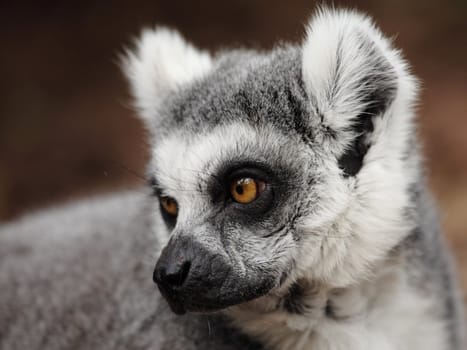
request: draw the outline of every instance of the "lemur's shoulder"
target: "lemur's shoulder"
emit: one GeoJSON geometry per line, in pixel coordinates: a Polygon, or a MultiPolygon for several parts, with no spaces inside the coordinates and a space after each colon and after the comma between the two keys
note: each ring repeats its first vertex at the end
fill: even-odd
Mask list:
{"type": "Polygon", "coordinates": [[[460,348],[464,338],[464,314],[460,290],[456,277],[456,272],[454,259],[447,249],[449,245],[442,232],[442,225],[437,206],[431,192],[427,188],[425,179],[421,177],[419,183],[411,189],[414,200],[414,205],[407,215],[416,215],[418,224],[396,250],[405,258],[405,267],[409,282],[420,294],[430,293],[436,297],[435,308],[446,322],[449,335],[449,342],[454,349],[460,348]]]}
{"type": "Polygon", "coordinates": [[[153,256],[159,242],[150,228],[152,224],[146,195],[136,192],[128,192],[93,198],[31,214],[0,228],[0,348],[9,350],[46,348],[52,350],[76,348],[116,349],[123,348],[166,349],[189,349],[212,348],[227,350],[237,348],[255,349],[259,348],[229,328],[219,317],[190,315],[183,317],[176,317],[161,298],[152,282],[153,256]]]}

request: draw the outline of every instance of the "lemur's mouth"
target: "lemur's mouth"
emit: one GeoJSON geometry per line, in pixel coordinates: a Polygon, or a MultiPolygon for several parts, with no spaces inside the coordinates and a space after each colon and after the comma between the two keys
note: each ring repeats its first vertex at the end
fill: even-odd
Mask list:
{"type": "Polygon", "coordinates": [[[213,280],[201,281],[191,284],[185,284],[177,286],[172,285],[168,285],[160,280],[159,276],[155,272],[154,280],[157,284],[162,295],[167,301],[172,311],[180,316],[188,312],[195,312],[206,313],[219,311],[228,307],[244,303],[255,299],[265,295],[275,286],[274,279],[254,280],[254,279],[247,281],[243,279],[235,279],[232,273],[227,275],[225,280],[221,283],[217,285],[213,283],[213,280]]]}
{"type": "Polygon", "coordinates": [[[165,290],[159,286],[161,293],[168,303],[171,309],[175,314],[182,315],[188,312],[193,312],[206,313],[219,311],[223,309],[250,301],[265,295],[270,291],[270,288],[266,288],[262,290],[258,289],[256,293],[240,293],[236,295],[232,295],[227,298],[207,298],[206,296],[195,293],[179,293],[165,290]]]}
{"type": "Polygon", "coordinates": [[[187,311],[183,303],[177,300],[172,297],[167,297],[167,294],[165,293],[160,289],[161,293],[164,297],[168,303],[171,309],[174,313],[178,315],[182,315],[186,313],[187,311]]]}

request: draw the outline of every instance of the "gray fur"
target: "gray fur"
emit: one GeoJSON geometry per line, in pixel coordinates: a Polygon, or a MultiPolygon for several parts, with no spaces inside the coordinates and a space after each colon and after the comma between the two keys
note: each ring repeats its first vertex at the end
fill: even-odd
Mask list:
{"type": "Polygon", "coordinates": [[[159,350],[212,349],[260,349],[231,328],[220,316],[206,315],[175,316],[162,299],[151,279],[154,262],[151,258],[157,243],[150,230],[152,225],[148,209],[153,207],[148,201],[149,196],[136,193],[120,193],[112,196],[101,197],[26,216],[16,223],[4,225],[0,230],[0,349],[8,350],[41,349],[55,350],[68,349],[155,349],[159,350]]]}
{"type": "Polygon", "coordinates": [[[429,192],[424,189],[425,183],[423,179],[414,190],[414,200],[417,216],[417,220],[420,224],[403,243],[402,250],[406,256],[407,262],[407,268],[415,287],[423,291],[430,291],[436,294],[442,316],[448,321],[449,342],[452,349],[462,349],[465,330],[463,307],[460,295],[460,288],[454,277],[456,275],[453,258],[448,252],[445,240],[442,234],[437,212],[437,208],[429,192]]]}

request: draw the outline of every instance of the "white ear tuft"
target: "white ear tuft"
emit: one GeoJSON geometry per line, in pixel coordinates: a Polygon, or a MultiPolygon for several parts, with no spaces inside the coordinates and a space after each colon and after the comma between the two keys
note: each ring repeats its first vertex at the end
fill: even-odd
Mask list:
{"type": "Polygon", "coordinates": [[[201,51],[185,41],[178,32],[164,28],[159,28],[154,30],[147,29],[143,31],[133,51],[128,51],[123,59],[123,69],[129,81],[136,106],[141,116],[146,123],[151,125],[156,117],[158,106],[168,93],[179,87],[205,75],[211,69],[212,63],[211,57],[206,51],[201,51]]]}
{"type": "Polygon", "coordinates": [[[303,46],[303,77],[307,90],[320,113],[326,118],[327,125],[333,129],[345,128],[361,113],[371,104],[383,103],[382,108],[394,98],[397,90],[398,68],[404,69],[404,64],[397,51],[391,48],[387,39],[385,39],[369,18],[353,11],[321,9],[312,19],[307,28],[307,36],[303,46]],[[374,102],[373,97],[383,99],[374,102]]]}
{"type": "Polygon", "coordinates": [[[411,107],[416,97],[417,85],[399,51],[392,47],[389,40],[385,38],[368,17],[352,11],[322,9],[312,19],[307,28],[307,36],[302,47],[302,76],[312,106],[319,115],[323,128],[323,139],[332,142],[332,151],[338,158],[339,166],[347,177],[357,174],[363,165],[364,158],[370,146],[397,139],[400,145],[388,156],[396,158],[401,156],[400,148],[404,147],[412,131],[412,117],[411,107]],[[376,130],[377,123],[381,127],[376,130]],[[372,134],[373,142],[369,139],[372,134]],[[374,119],[379,116],[383,118],[374,119]]]}

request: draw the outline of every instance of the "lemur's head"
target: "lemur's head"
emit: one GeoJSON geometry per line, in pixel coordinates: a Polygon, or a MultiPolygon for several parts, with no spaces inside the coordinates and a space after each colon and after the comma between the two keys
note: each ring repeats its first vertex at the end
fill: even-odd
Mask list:
{"type": "Polygon", "coordinates": [[[309,279],[335,287],[343,287],[366,277],[408,233],[407,215],[410,202],[410,187],[416,176],[411,105],[415,96],[415,84],[399,54],[366,17],[352,12],[322,10],[309,23],[303,44],[280,46],[269,52],[229,51],[213,56],[190,45],[177,33],[163,28],[143,32],[135,50],[127,55],[125,66],[140,115],[151,134],[152,156],[149,171],[168,239],[155,268],[154,279],[175,312],[217,310],[283,290],[299,279],[309,279]]]}

